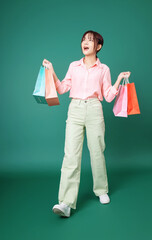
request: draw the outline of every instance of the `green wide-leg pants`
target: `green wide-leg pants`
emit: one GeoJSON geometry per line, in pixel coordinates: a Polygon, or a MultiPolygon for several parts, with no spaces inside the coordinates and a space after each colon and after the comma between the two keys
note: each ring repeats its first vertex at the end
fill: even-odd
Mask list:
{"type": "Polygon", "coordinates": [[[69,105],[66,123],[65,139],[64,156],[61,170],[61,174],[59,190],[58,199],[59,199],[59,203],[63,202],[71,207],[71,208],[76,209],[76,206],[80,182],[81,162],[82,153],[83,145],[85,130],[86,130],[87,143],[90,154],[91,166],[93,178],[93,191],[97,197],[105,193],[108,193],[108,184],[106,166],[104,154],[105,147],[105,143],[104,139],[105,135],[105,125],[103,111],[101,101],[97,98],[91,98],[86,100],[76,99],[73,98],[69,105]]]}

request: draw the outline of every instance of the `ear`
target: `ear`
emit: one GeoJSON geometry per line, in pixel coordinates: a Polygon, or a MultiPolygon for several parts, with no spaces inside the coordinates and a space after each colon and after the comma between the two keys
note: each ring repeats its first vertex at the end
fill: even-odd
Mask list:
{"type": "Polygon", "coordinates": [[[102,47],[102,45],[100,44],[98,44],[97,49],[98,52],[102,47]]]}

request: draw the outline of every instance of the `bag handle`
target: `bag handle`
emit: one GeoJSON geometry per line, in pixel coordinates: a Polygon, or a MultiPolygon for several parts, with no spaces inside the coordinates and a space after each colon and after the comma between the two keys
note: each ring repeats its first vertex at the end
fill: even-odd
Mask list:
{"type": "Polygon", "coordinates": [[[129,83],[129,78],[127,76],[123,78],[122,86],[123,85],[124,85],[128,83],[129,83]]]}

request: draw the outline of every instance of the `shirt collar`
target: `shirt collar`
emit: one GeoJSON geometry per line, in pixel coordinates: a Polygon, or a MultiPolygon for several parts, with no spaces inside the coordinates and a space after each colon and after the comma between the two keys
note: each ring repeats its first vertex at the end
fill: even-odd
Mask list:
{"type": "MultiPolygon", "coordinates": [[[[75,66],[79,66],[80,65],[85,66],[84,62],[83,61],[84,57],[82,58],[78,61],[77,60],[75,66]]],[[[99,59],[98,57],[95,63],[92,67],[96,65],[102,68],[102,65],[99,59]]]]}

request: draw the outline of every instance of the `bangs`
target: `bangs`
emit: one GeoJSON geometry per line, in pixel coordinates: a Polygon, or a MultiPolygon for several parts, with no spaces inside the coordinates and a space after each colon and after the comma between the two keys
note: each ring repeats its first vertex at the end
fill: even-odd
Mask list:
{"type": "MultiPolygon", "coordinates": [[[[93,38],[94,40],[94,34],[90,32],[88,34],[88,38],[93,38]]],[[[86,33],[85,36],[87,35],[86,33]]]]}
{"type": "Polygon", "coordinates": [[[86,31],[82,37],[81,42],[85,39],[85,38],[88,33],[88,38],[93,38],[91,39],[95,40],[95,37],[94,32],[90,31],[87,32],[86,31]]]}

